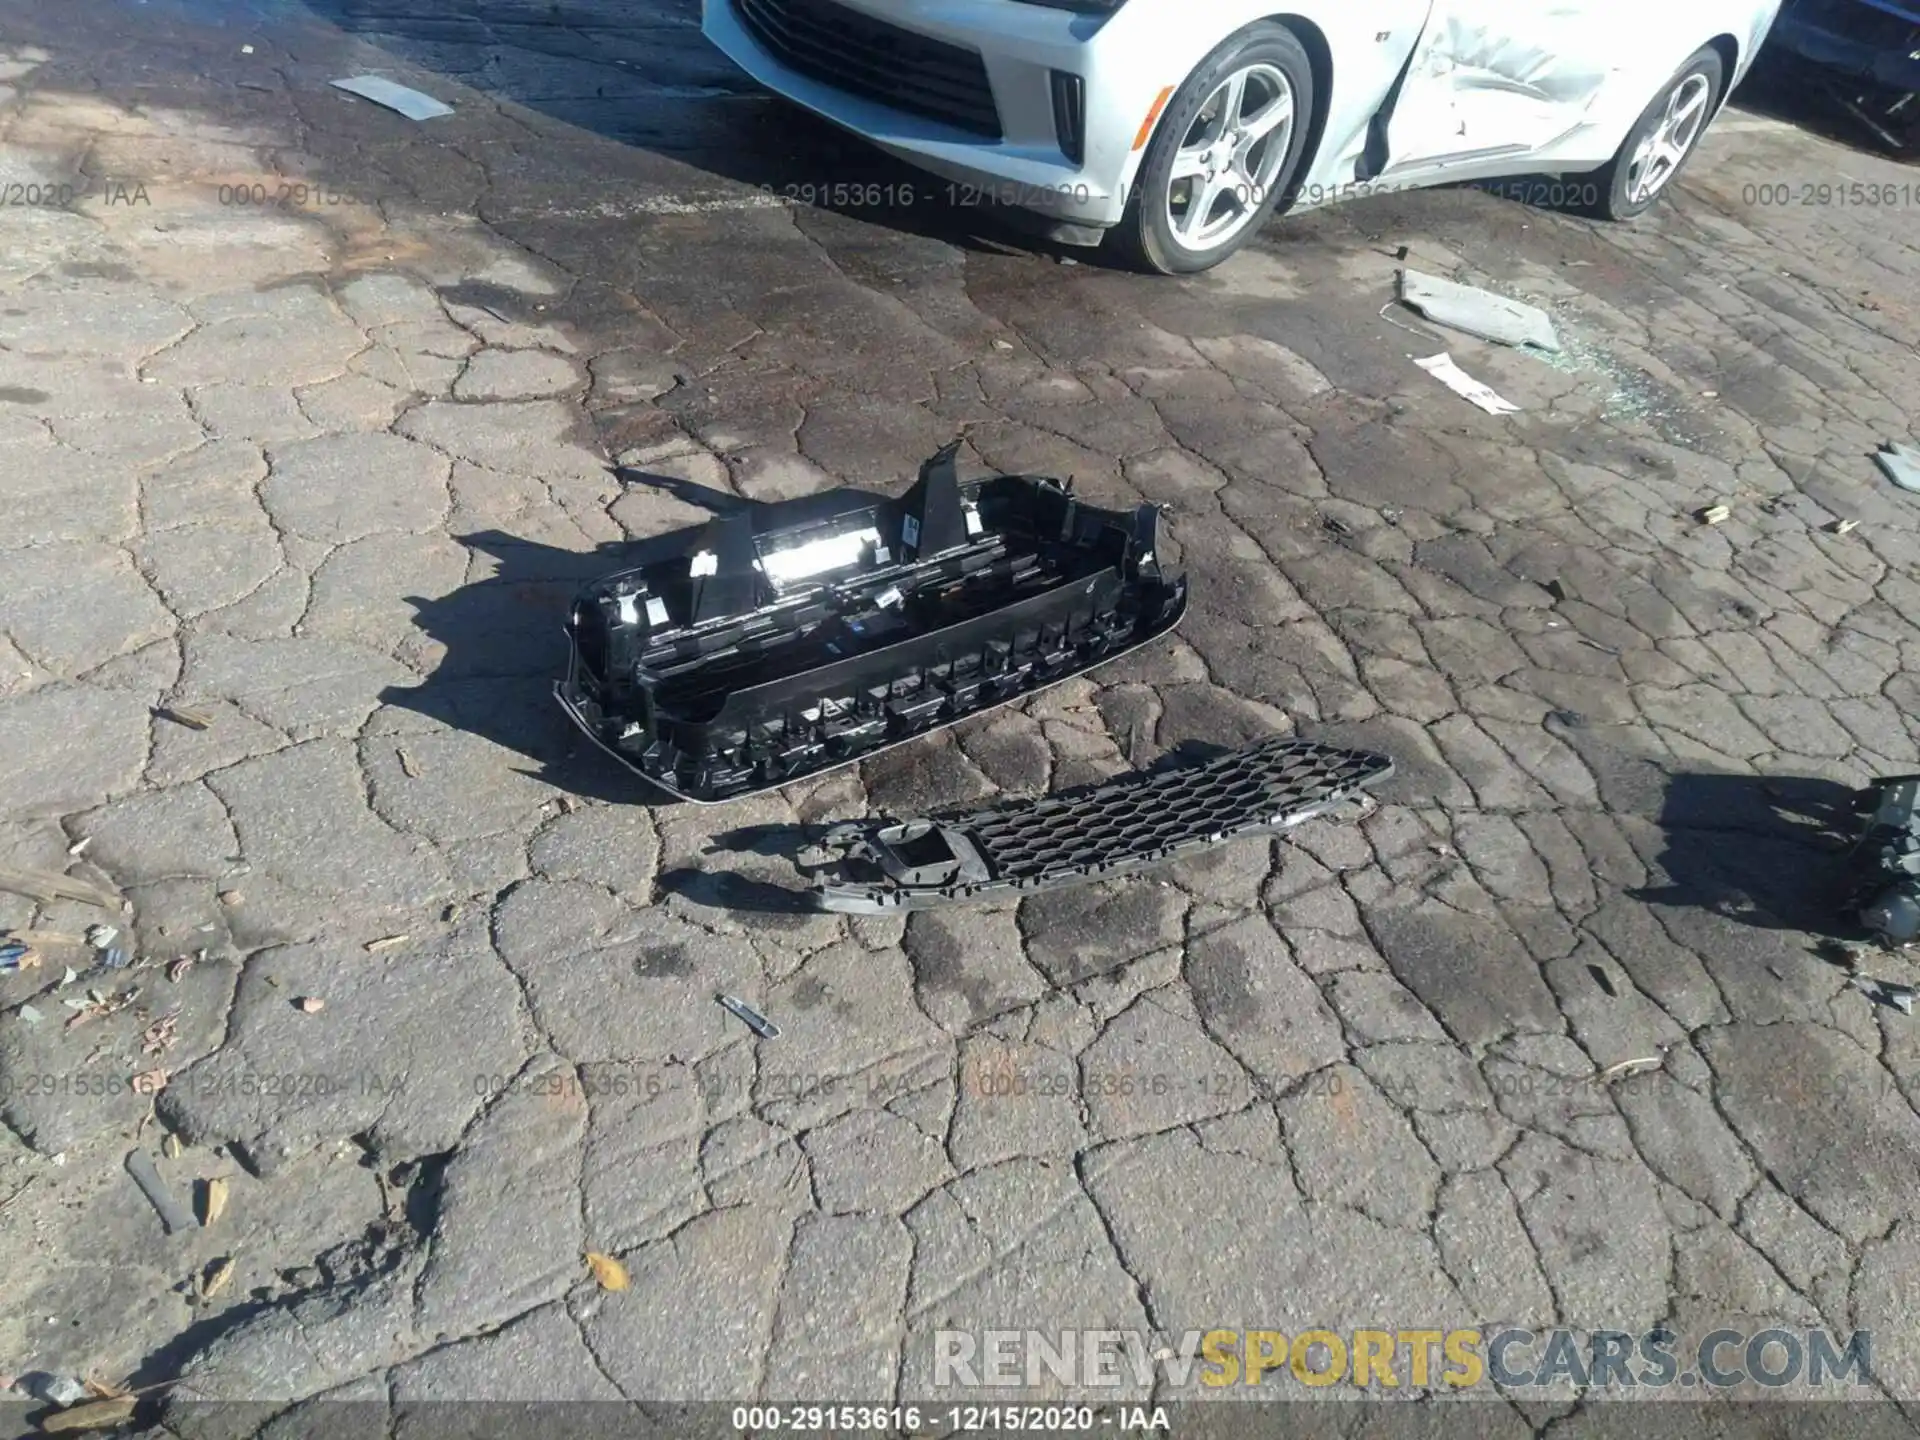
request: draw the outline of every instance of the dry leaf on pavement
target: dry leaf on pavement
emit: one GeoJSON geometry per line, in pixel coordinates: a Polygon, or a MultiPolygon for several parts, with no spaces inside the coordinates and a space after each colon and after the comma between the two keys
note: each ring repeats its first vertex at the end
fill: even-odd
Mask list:
{"type": "Polygon", "coordinates": [[[610,1291],[622,1291],[628,1289],[630,1282],[628,1272],[620,1261],[608,1255],[596,1252],[588,1252],[585,1259],[594,1277],[602,1289],[610,1291]]]}

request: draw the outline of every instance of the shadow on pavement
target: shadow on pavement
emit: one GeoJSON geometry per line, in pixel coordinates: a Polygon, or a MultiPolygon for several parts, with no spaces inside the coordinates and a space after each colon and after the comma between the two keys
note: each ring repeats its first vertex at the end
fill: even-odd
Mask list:
{"type": "Polygon", "coordinates": [[[796,914],[813,913],[815,909],[807,892],[790,888],[738,872],[707,872],[689,866],[660,872],[655,881],[663,892],[678,895],[694,904],[711,908],[761,914],[796,914]]]}
{"type": "Polygon", "coordinates": [[[763,90],[700,34],[700,0],[570,0],[564,4],[528,4],[510,0],[417,0],[401,5],[372,0],[305,0],[308,13],[410,64],[586,131],[690,165],[807,210],[838,213],[975,251],[1093,254],[1053,244],[1025,231],[1023,217],[974,192],[912,167],[834,125],[763,90]]]}
{"type": "Polygon", "coordinates": [[[567,653],[563,625],[570,601],[582,582],[630,563],[639,545],[611,542],[588,552],[565,550],[492,530],[453,537],[461,544],[496,561],[491,575],[438,597],[407,596],[421,633],[444,649],[435,671],[418,686],[390,686],[380,694],[381,703],[421,714],[448,728],[475,735],[535,762],[526,770],[561,791],[603,801],[663,807],[678,802],[600,752],[568,719],[552,696],[552,686],[563,674],[567,653]]]}
{"type": "Polygon", "coordinates": [[[1659,821],[1666,833],[1666,847],[1657,862],[1669,883],[1628,892],[1634,898],[1653,905],[1699,908],[1755,928],[1797,930],[1834,940],[1857,940],[1866,934],[1845,912],[1851,888],[1845,862],[1859,823],[1854,789],[1834,782],[1811,778],[1685,773],[1671,777],[1659,821]]]}

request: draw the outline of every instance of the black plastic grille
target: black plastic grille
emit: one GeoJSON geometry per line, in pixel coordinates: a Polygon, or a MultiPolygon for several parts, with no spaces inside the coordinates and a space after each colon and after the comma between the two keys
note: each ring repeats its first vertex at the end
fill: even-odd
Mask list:
{"type": "Polygon", "coordinates": [[[732,0],[737,15],[760,44],[793,69],[841,89],[993,139],[1000,139],[1003,131],[980,53],[912,32],[829,0],[732,0]]]}
{"type": "Polygon", "coordinates": [[[1003,810],[982,812],[959,821],[998,878],[1040,876],[1068,868],[1094,866],[1199,841],[1215,842],[1243,829],[1267,828],[1297,809],[1380,778],[1392,766],[1382,757],[1299,740],[1277,739],[1206,763],[1107,785],[1077,798],[1056,798],[1003,810]]]}
{"type": "Polygon", "coordinates": [[[934,821],[952,841],[971,847],[985,863],[988,879],[944,884],[907,884],[874,875],[873,857],[896,827],[877,824],[850,824],[826,843],[842,852],[841,876],[815,885],[815,902],[827,910],[876,913],[1014,895],[1127,874],[1239,838],[1283,832],[1358,798],[1394,772],[1388,757],[1278,737],[1196,766],[1126,777],[1098,788],[934,821]]]}
{"type": "Polygon", "coordinates": [[[717,798],[791,781],[943,726],[1083,672],[1138,645],[1147,633],[1143,618],[1109,609],[1019,631],[933,665],[918,665],[855,691],[830,686],[808,693],[781,717],[732,735],[702,731],[703,750],[682,752],[674,743],[671,722],[639,758],[644,769],[689,794],[717,798]]]}

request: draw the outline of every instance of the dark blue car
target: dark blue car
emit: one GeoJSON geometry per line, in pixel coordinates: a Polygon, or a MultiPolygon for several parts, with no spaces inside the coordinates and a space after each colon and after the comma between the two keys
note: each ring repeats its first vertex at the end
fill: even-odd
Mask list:
{"type": "Polygon", "coordinates": [[[1920,112],[1920,0],[1785,0],[1773,27],[1768,48],[1777,55],[1784,51],[1826,69],[1850,90],[1847,107],[1894,145],[1913,146],[1920,112]]]}

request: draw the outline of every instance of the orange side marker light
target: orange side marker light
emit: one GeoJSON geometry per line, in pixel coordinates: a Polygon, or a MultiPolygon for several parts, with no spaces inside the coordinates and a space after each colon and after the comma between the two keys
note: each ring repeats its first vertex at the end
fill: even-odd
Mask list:
{"type": "Polygon", "coordinates": [[[1168,85],[1161,90],[1152,105],[1138,132],[1131,148],[1136,152],[1140,150],[1146,145],[1154,126],[1174,91],[1174,86],[1168,85]]]}

